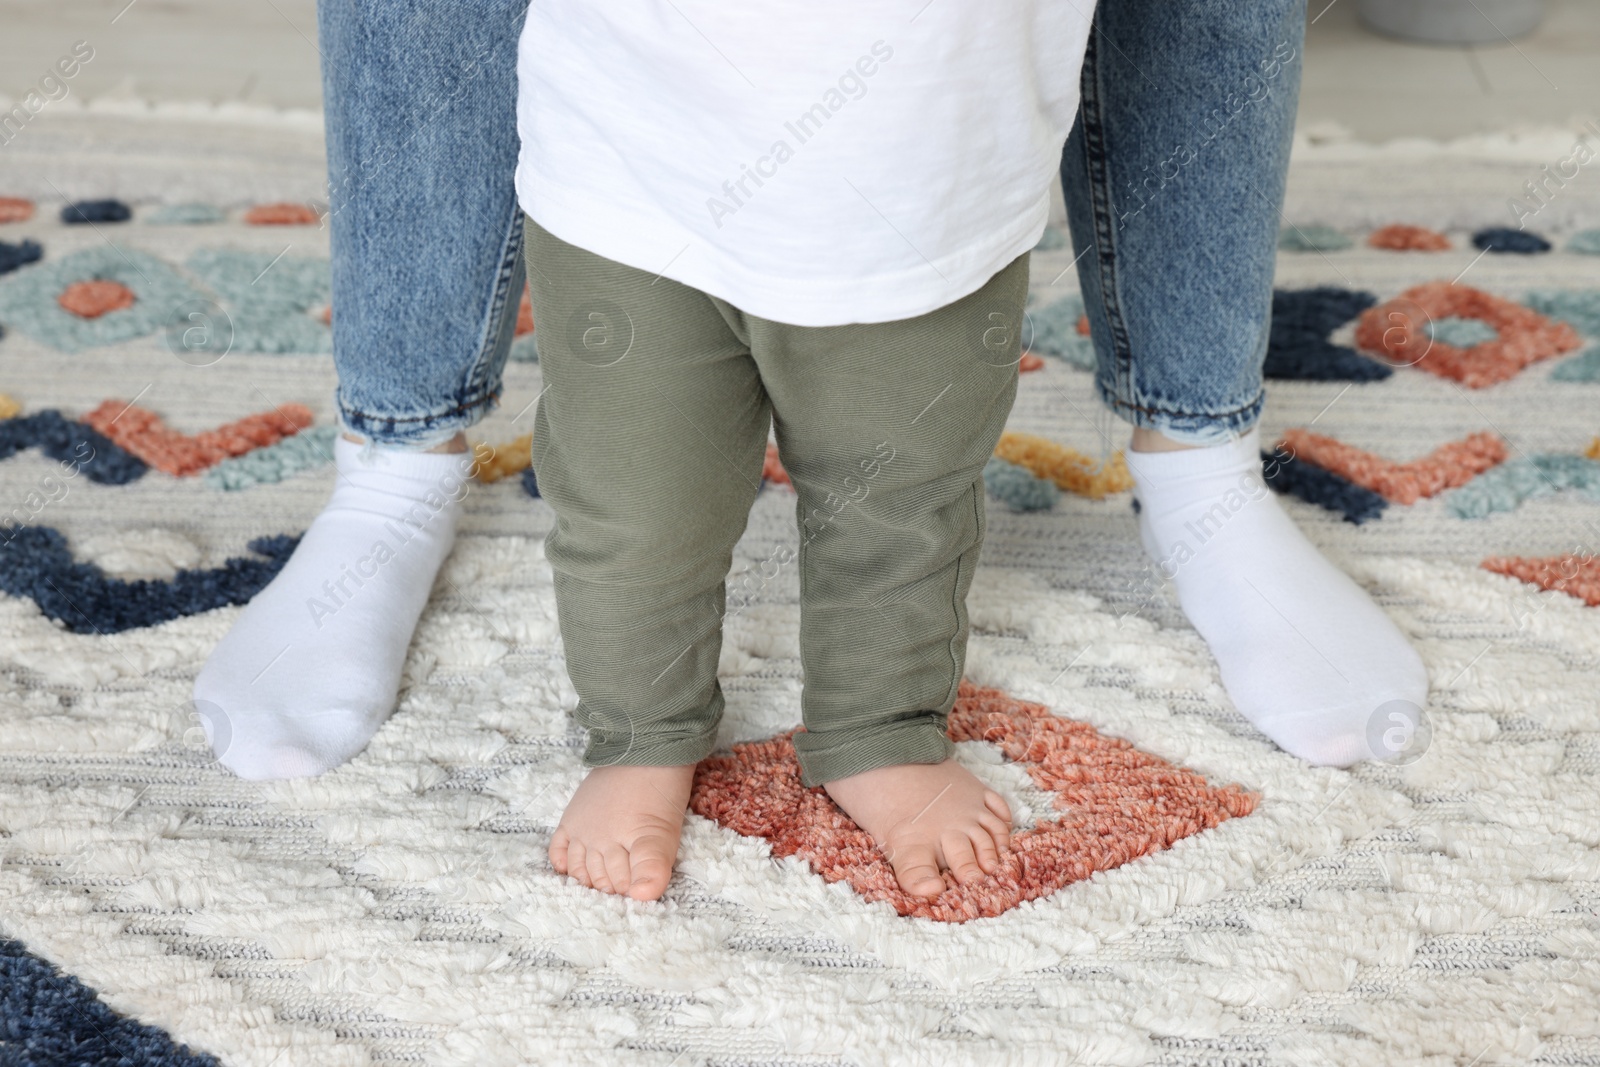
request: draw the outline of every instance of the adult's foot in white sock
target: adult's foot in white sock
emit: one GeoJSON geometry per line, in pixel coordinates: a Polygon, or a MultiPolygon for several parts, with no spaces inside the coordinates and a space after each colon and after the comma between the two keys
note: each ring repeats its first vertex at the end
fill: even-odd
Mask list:
{"type": "Polygon", "coordinates": [[[1400,756],[1395,740],[1423,726],[1429,679],[1419,656],[1389,616],[1348,576],[1327,560],[1285,513],[1263,479],[1256,429],[1238,440],[1217,446],[1164,452],[1127,451],[1126,460],[1134,477],[1142,543],[1162,574],[1173,581],[1183,610],[1217,658],[1223,683],[1238,710],[1284,750],[1318,765],[1347,766],[1364,759],[1400,756]]]}
{"type": "Polygon", "coordinates": [[[369,448],[341,438],[335,442],[336,484],[332,495],[279,575],[248,604],[202,668],[194,688],[195,708],[219,762],[242,778],[261,780],[314,776],[346,762],[361,751],[395,707],[406,650],[442,562],[450,551],[468,482],[472,456],[369,448]]]}

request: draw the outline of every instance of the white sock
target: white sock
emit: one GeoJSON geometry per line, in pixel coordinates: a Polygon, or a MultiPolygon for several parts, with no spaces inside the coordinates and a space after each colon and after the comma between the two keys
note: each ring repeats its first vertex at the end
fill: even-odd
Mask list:
{"type": "Polygon", "coordinates": [[[248,604],[199,672],[194,691],[197,712],[219,762],[244,779],[270,779],[313,776],[340,765],[361,751],[395,706],[406,650],[439,568],[452,546],[472,460],[470,454],[437,454],[367,448],[340,438],[335,443],[336,486],[327,505],[313,522],[281,573],[248,604]]]}
{"type": "Polygon", "coordinates": [[[1223,683],[1238,710],[1283,749],[1314,764],[1337,766],[1400,754],[1396,739],[1423,727],[1429,678],[1419,656],[1388,615],[1350,578],[1327,560],[1284,512],[1263,480],[1256,429],[1240,440],[1213,447],[1160,453],[1127,451],[1126,459],[1135,481],[1142,541],[1161,573],[1174,581],[1183,610],[1217,658],[1223,683]]]}

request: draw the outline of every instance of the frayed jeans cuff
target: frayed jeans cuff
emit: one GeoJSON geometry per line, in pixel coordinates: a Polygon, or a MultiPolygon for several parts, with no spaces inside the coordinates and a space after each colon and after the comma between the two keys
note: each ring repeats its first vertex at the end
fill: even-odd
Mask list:
{"type": "Polygon", "coordinates": [[[1218,414],[1191,413],[1138,404],[1118,397],[1102,384],[1097,382],[1097,390],[1103,401],[1117,416],[1136,427],[1155,431],[1180,444],[1209,447],[1237,439],[1250,431],[1259,421],[1265,394],[1258,392],[1254,399],[1244,406],[1218,414]]]}
{"type": "Polygon", "coordinates": [[[441,413],[417,416],[377,415],[356,410],[340,400],[338,404],[341,427],[349,434],[379,447],[424,451],[442,445],[479,422],[497,406],[500,394],[497,390],[483,394],[441,413]]]}

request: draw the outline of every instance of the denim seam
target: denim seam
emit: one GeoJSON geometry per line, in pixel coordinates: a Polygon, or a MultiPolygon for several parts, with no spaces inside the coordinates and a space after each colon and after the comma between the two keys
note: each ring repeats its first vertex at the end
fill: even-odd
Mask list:
{"type": "Polygon", "coordinates": [[[361,424],[395,425],[440,422],[494,405],[500,398],[501,388],[488,386],[484,379],[493,360],[504,325],[511,282],[521,258],[520,236],[522,214],[519,206],[513,204],[510,223],[503,246],[502,257],[480,335],[480,350],[468,369],[462,391],[463,398],[453,407],[416,416],[383,415],[366,412],[340,403],[341,414],[350,429],[359,430],[361,424]]]}
{"type": "MultiPolygon", "coordinates": [[[[480,350],[468,373],[465,392],[483,394],[485,384],[484,379],[497,347],[509,304],[511,282],[523,257],[523,212],[514,199],[504,238],[501,263],[497,273],[495,289],[487,311],[481,335],[480,350]]],[[[498,396],[499,390],[495,389],[486,395],[491,399],[498,396]]],[[[520,304],[520,292],[517,297],[520,304]]]]}
{"type": "Polygon", "coordinates": [[[1086,172],[1094,216],[1101,310],[1107,325],[1113,366],[1113,396],[1133,396],[1133,360],[1125,320],[1118,299],[1114,221],[1107,153],[1104,138],[1105,123],[1100,82],[1099,44],[1101,33],[1101,21],[1097,14],[1088,40],[1084,61],[1085,76],[1080,79],[1080,104],[1086,172]]]}

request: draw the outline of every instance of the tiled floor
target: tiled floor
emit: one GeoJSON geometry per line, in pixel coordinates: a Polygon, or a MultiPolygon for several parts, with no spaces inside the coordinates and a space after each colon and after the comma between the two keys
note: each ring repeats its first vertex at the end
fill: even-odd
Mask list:
{"type": "MultiPolygon", "coordinates": [[[[1474,133],[1558,126],[1576,128],[1584,118],[1600,117],[1600,7],[1596,0],[1548,0],[1549,14],[1541,30],[1518,42],[1466,48],[1418,46],[1380,38],[1360,27],[1355,0],[1309,0],[1311,19],[1301,112],[1302,128],[1330,130],[1335,123],[1358,140],[1380,142],[1403,137],[1450,139],[1474,133]]],[[[80,100],[111,93],[161,100],[236,100],[280,107],[317,108],[320,100],[314,0],[49,0],[0,0],[0,94],[20,98],[78,39],[90,42],[96,56],[70,84],[80,100]]]]}
{"type": "Polygon", "coordinates": [[[1600,4],[1592,0],[1549,0],[1546,20],[1535,33],[1518,41],[1470,47],[1429,47],[1376,36],[1360,24],[1355,0],[1310,0],[1310,19],[1300,115],[1302,129],[1316,123],[1338,123],[1362,141],[1383,142],[1402,137],[1452,139],[1471,134],[1556,126],[1577,127],[1585,118],[1600,118],[1600,4]]]}
{"type": "Polygon", "coordinates": [[[316,48],[315,0],[118,0],[0,0],[0,93],[19,99],[76,41],[87,41],[95,55],[69,83],[73,96],[89,100],[110,92],[156,100],[207,101],[241,100],[278,107],[320,108],[320,57],[316,48]]]}

